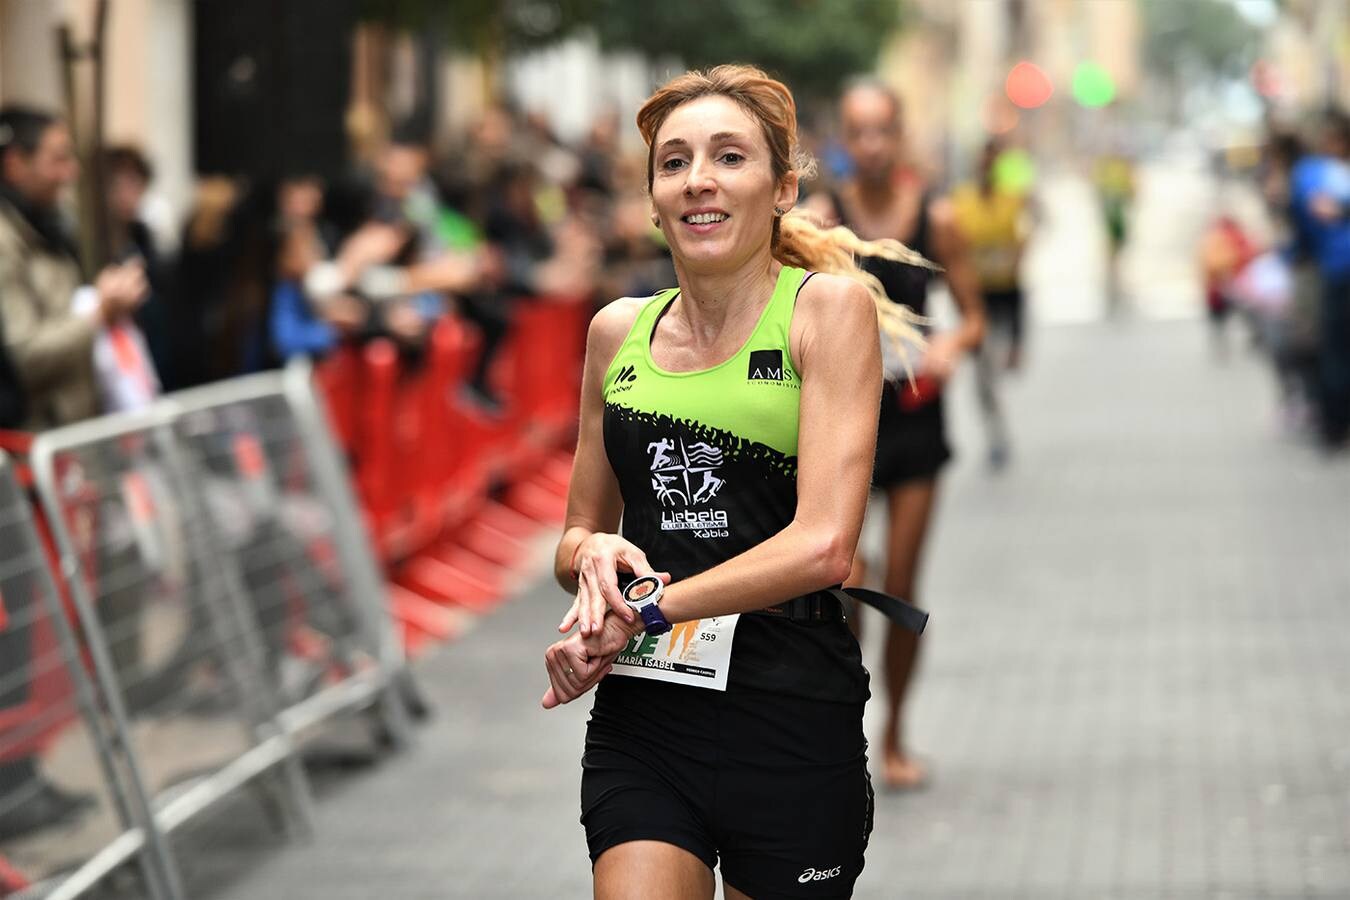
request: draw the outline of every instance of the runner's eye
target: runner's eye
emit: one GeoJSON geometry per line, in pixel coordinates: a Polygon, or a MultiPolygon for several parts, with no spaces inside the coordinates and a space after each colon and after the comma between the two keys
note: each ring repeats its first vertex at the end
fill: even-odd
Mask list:
{"type": "Polygon", "coordinates": [[[674,157],[664,161],[661,166],[662,169],[666,171],[674,171],[683,166],[684,160],[678,157],[674,157]]]}
{"type": "Polygon", "coordinates": [[[732,165],[736,165],[744,161],[745,157],[737,152],[731,151],[726,153],[721,157],[722,161],[732,165]]]}

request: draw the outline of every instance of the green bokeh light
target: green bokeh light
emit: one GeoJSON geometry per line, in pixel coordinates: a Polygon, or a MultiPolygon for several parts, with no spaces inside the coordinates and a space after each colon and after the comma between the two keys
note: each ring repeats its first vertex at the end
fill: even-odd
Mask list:
{"type": "Polygon", "coordinates": [[[1110,104],[1115,97],[1116,89],[1114,81],[1108,72],[1099,64],[1092,62],[1083,62],[1076,67],[1072,80],[1072,92],[1075,99],[1082,107],[1099,108],[1110,104]]]}
{"type": "Polygon", "coordinates": [[[997,190],[1020,195],[1029,193],[1035,183],[1036,173],[1035,165],[1030,155],[1022,148],[1010,148],[1000,153],[993,164],[992,181],[997,190]]]}

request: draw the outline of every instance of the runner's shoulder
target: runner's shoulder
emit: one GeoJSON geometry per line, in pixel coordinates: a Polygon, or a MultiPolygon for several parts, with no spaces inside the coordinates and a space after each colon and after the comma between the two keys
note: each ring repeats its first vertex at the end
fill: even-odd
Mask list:
{"type": "Polygon", "coordinates": [[[808,279],[798,294],[796,308],[800,312],[805,312],[811,320],[827,321],[842,314],[872,312],[873,304],[870,292],[859,280],[843,275],[817,272],[808,279]]]}
{"type": "Polygon", "coordinates": [[[828,356],[836,353],[843,347],[855,346],[859,335],[875,335],[876,321],[875,304],[867,288],[857,280],[846,276],[817,272],[802,287],[798,294],[794,313],[791,339],[793,363],[805,374],[817,349],[828,356]]]}
{"type": "Polygon", "coordinates": [[[603,306],[593,317],[590,323],[588,333],[588,351],[599,354],[607,360],[612,358],[628,334],[642,309],[652,298],[648,297],[622,297],[603,306]]]}

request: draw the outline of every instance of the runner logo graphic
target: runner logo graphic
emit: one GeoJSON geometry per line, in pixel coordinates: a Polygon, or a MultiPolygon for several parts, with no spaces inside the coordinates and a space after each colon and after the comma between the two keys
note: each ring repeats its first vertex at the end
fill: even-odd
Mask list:
{"type": "Polygon", "coordinates": [[[611,393],[621,393],[630,390],[638,378],[632,365],[627,365],[622,367],[616,375],[613,388],[611,393]]]}
{"type": "Polygon", "coordinates": [[[702,505],[712,501],[727,482],[716,474],[723,463],[723,454],[719,448],[702,441],[687,444],[683,438],[659,440],[648,444],[647,451],[651,456],[650,466],[652,487],[662,506],[687,508],[662,511],[662,530],[693,530],[698,537],[726,537],[729,523],[726,510],[693,510],[686,507],[702,505]]]}

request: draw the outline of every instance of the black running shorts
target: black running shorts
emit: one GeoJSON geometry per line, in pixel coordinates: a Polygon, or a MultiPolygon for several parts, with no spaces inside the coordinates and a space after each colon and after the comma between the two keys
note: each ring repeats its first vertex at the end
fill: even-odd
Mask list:
{"type": "Polygon", "coordinates": [[[873,820],[873,793],[868,773],[861,703],[832,703],[747,690],[722,692],[624,676],[609,676],[599,684],[587,732],[581,789],[582,819],[593,864],[607,849],[632,840],[661,840],[691,852],[712,869],[719,861],[724,882],[757,900],[848,897],[861,870],[873,820]]]}

